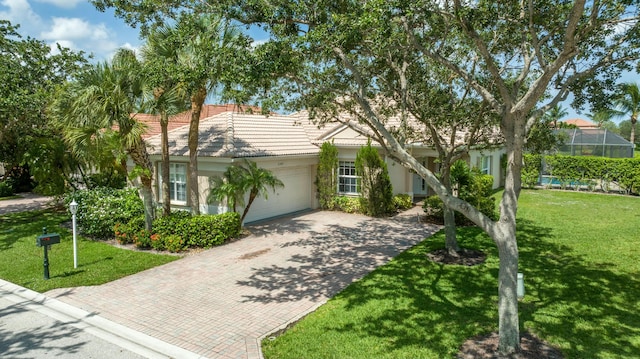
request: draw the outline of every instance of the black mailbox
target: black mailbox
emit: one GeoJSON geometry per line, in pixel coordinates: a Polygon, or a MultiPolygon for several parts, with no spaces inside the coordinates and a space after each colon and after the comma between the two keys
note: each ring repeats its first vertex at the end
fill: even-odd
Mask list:
{"type": "Polygon", "coordinates": [[[36,243],[38,247],[51,245],[60,243],[60,235],[56,233],[50,233],[48,234],[44,234],[37,237],[36,243]]]}

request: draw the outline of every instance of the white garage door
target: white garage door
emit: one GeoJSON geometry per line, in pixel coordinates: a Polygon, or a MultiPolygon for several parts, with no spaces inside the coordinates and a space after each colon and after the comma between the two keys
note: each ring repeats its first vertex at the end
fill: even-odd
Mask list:
{"type": "Polygon", "coordinates": [[[275,192],[269,190],[267,200],[263,197],[256,198],[249,211],[244,223],[265,219],[290,213],[311,208],[311,200],[314,195],[312,192],[312,182],[309,166],[305,167],[295,167],[283,168],[273,171],[274,175],[284,183],[284,187],[277,188],[275,192]]]}

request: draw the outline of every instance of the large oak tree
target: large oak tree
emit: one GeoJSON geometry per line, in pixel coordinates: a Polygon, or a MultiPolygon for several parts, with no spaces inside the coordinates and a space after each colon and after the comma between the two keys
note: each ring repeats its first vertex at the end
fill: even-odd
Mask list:
{"type": "MultiPolygon", "coordinates": [[[[153,21],[180,11],[224,11],[244,23],[260,23],[270,30],[275,41],[290,45],[280,58],[294,57],[298,64],[288,77],[300,84],[300,100],[314,114],[336,114],[346,111],[357,116],[352,120],[342,117],[343,121],[357,131],[375,138],[391,155],[423,177],[447,205],[468,217],[493,239],[499,251],[500,263],[498,278],[500,352],[509,353],[519,350],[519,325],[516,286],[518,267],[518,249],[516,237],[516,217],[521,184],[522,157],[528,132],[544,113],[574,93],[574,106],[581,107],[587,102],[597,109],[606,100],[622,70],[633,70],[639,56],[638,21],[640,8],[638,1],[567,1],[523,0],[519,1],[407,0],[374,0],[365,2],[335,1],[266,2],[259,0],[237,0],[197,2],[173,0],[93,0],[99,6],[117,6],[117,12],[132,23],[153,21]],[[382,91],[381,79],[386,71],[382,63],[390,55],[401,52],[412,53],[418,61],[448,69],[452,75],[452,87],[469,86],[497,117],[507,154],[505,188],[499,205],[500,215],[497,221],[492,220],[468,203],[452,196],[438,178],[411,155],[397,129],[389,126],[387,106],[380,107],[376,100],[382,91]],[[327,84],[341,84],[331,88],[327,84]]],[[[403,107],[396,107],[394,116],[404,111],[403,107]]],[[[403,87],[397,84],[393,90],[400,93],[403,87]]]]}

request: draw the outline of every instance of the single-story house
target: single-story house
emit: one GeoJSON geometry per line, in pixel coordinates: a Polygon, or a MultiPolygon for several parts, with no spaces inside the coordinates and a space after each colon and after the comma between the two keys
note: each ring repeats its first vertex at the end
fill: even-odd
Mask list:
{"type": "MultiPolygon", "coordinates": [[[[321,128],[311,123],[305,112],[288,115],[272,114],[268,116],[253,114],[233,110],[223,112],[204,118],[200,121],[198,163],[201,213],[220,213],[228,210],[222,203],[206,204],[210,186],[210,178],[221,175],[228,166],[246,159],[256,162],[258,166],[272,171],[284,184],[284,188],[279,188],[267,198],[256,198],[244,222],[252,222],[308,209],[316,209],[319,205],[316,196],[315,180],[321,143],[328,141],[334,142],[339,151],[339,184],[338,193],[346,195],[358,195],[356,191],[355,159],[358,149],[367,143],[367,138],[341,123],[330,123],[321,128]]],[[[188,139],[189,125],[186,123],[169,131],[169,142],[171,183],[170,188],[172,208],[190,209],[188,190],[188,172],[189,160],[188,139]]],[[[386,161],[395,194],[404,193],[417,197],[429,196],[430,191],[421,178],[386,155],[381,147],[380,152],[386,161]]],[[[501,185],[500,157],[505,151],[501,149],[490,150],[471,150],[467,159],[469,163],[480,168],[482,172],[494,175],[494,188],[501,185]]],[[[161,140],[159,133],[146,138],[154,168],[155,190],[158,202],[164,201],[160,192],[161,140]]],[[[431,170],[437,170],[437,152],[431,146],[415,144],[408,147],[412,154],[431,170]]]]}

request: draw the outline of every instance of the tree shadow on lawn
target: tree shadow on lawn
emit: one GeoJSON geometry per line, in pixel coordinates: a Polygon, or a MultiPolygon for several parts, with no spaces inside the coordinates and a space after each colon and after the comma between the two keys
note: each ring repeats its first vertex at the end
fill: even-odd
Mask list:
{"type": "Polygon", "coordinates": [[[587,261],[583,256],[573,253],[571,248],[562,244],[562,238],[555,238],[552,229],[537,226],[530,221],[518,219],[518,242],[520,249],[520,271],[525,274],[526,297],[520,308],[520,319],[524,327],[535,332],[542,338],[559,346],[567,358],[584,357],[633,357],[640,353],[640,314],[637,310],[640,296],[640,281],[636,273],[626,273],[613,263],[595,263],[587,261]]]}
{"type": "Polygon", "coordinates": [[[59,232],[59,219],[60,215],[49,210],[39,210],[2,215],[0,217],[0,251],[4,251],[12,249],[16,242],[20,241],[23,237],[33,236],[33,244],[35,247],[36,237],[42,234],[42,226],[38,225],[44,222],[47,223],[48,232],[59,232]]]}
{"type": "MultiPolygon", "coordinates": [[[[496,245],[477,228],[460,228],[459,239],[463,247],[483,250],[488,256],[486,263],[475,267],[439,265],[428,260],[425,254],[444,245],[444,234],[440,233],[401,254],[392,262],[376,270],[360,281],[348,287],[333,299],[331,309],[321,310],[323,319],[310,319],[314,324],[302,325],[292,334],[301,347],[307,344],[303,341],[318,342],[323,338],[348,337],[348,345],[357,348],[374,342],[376,349],[369,345],[368,355],[392,357],[408,351],[417,357],[451,357],[457,353],[461,344],[468,338],[497,331],[497,289],[498,261],[496,245]]],[[[518,219],[518,242],[520,249],[520,271],[525,274],[526,296],[519,306],[521,331],[530,331],[562,350],[566,358],[632,357],[640,352],[640,315],[637,311],[640,295],[640,282],[636,274],[622,272],[612,264],[596,264],[588,262],[555,237],[552,229],[538,226],[528,220],[518,219]]],[[[325,286],[311,285],[308,292],[293,292],[288,294],[312,295],[313,291],[323,291],[325,286]]],[[[364,265],[371,265],[367,256],[341,258],[347,260],[364,261],[364,265]]],[[[340,257],[340,251],[351,251],[349,247],[336,249],[331,254],[340,257]]],[[[335,352],[341,354],[350,349],[339,348],[335,352]]],[[[321,260],[317,259],[309,266],[309,270],[321,260]]],[[[353,357],[366,355],[354,352],[353,357]]],[[[282,276],[294,272],[280,272],[282,276]]],[[[323,295],[331,294],[326,289],[323,295]]]]}

